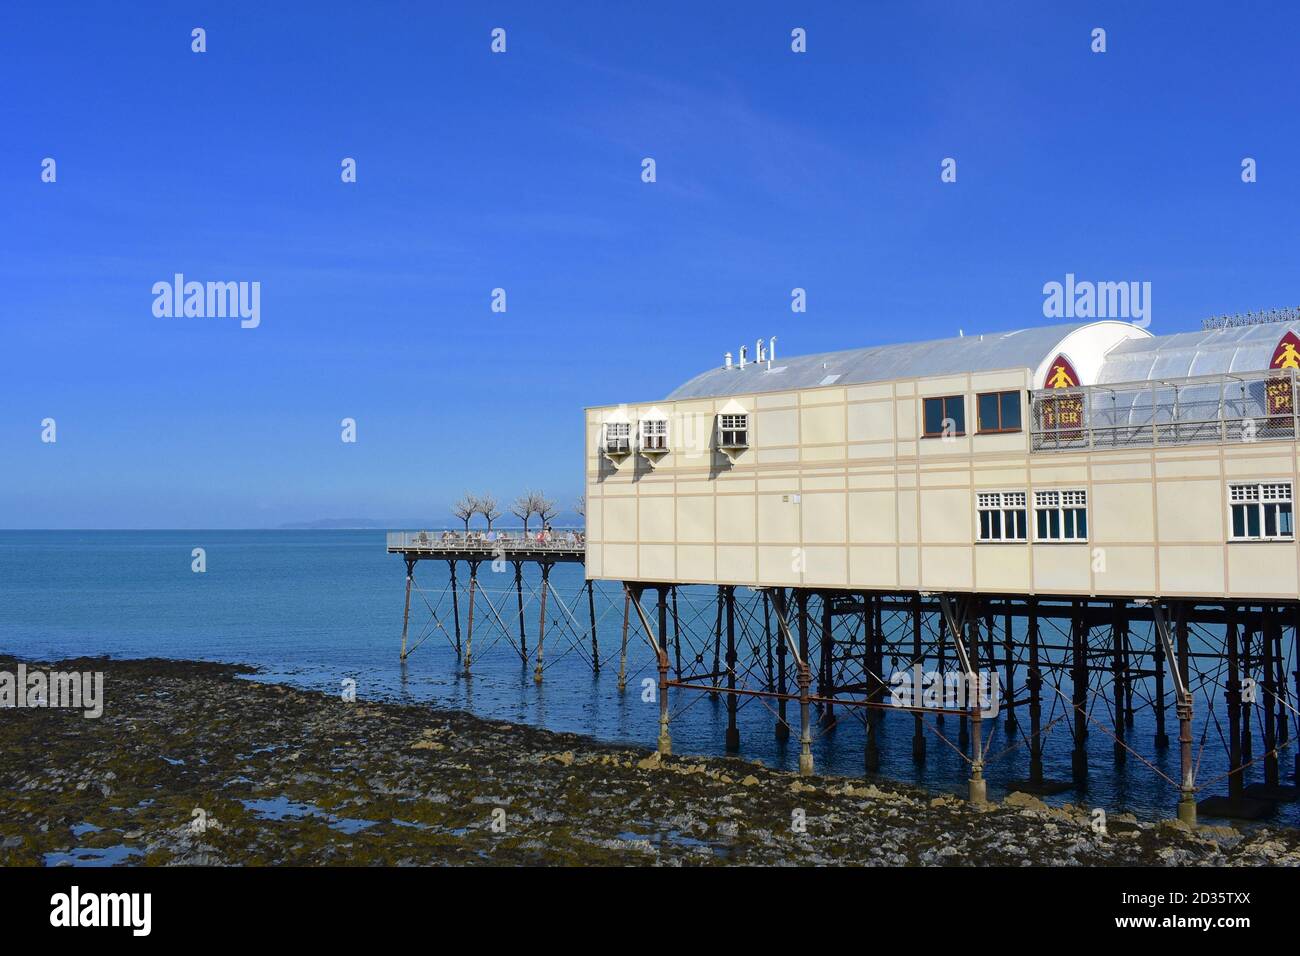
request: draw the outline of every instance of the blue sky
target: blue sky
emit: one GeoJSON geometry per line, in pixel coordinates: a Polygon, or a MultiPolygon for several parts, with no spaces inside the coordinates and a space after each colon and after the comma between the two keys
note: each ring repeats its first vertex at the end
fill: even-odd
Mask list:
{"type": "Polygon", "coordinates": [[[1196,328],[1204,315],[1298,304],[1296,214],[1300,188],[1300,81],[1293,66],[1299,14],[1288,4],[1028,3],[334,3],[285,3],[6,4],[0,12],[0,200],[3,210],[0,318],[0,528],[253,528],[324,517],[440,517],[462,489],[489,489],[504,499],[537,485],[568,504],[581,490],[582,408],[658,398],[744,342],[776,334],[784,355],[1042,323],[1042,284],[1071,272],[1084,279],[1151,281],[1153,332],[1196,328]],[[242,330],[233,319],[155,318],[151,287],[180,271],[189,279],[261,282],[261,327],[242,330]],[[808,53],[790,52],[791,28],[807,28],[808,53]],[[340,182],[341,158],[357,159],[358,183],[340,182]],[[790,289],[807,289],[808,312],[790,312],[790,289]],[[341,418],[357,419],[358,442],[340,442],[341,418]],[[505,55],[488,50],[493,27],[508,31],[505,55]],[[939,182],[944,157],[958,160],[958,182],[939,182]],[[1107,29],[1107,53],[1090,52],[1090,30],[1107,29]],[[508,312],[489,311],[492,288],[506,288],[508,312]],[[1258,183],[1240,182],[1245,156],[1258,160],[1258,183]],[[58,182],[40,182],[42,158],[56,158],[58,182]],[[39,441],[43,418],[57,420],[57,444],[39,441]],[[194,26],[207,29],[207,53],[190,52],[194,26]],[[657,160],[657,183],[640,181],[645,156],[657,160]]]}

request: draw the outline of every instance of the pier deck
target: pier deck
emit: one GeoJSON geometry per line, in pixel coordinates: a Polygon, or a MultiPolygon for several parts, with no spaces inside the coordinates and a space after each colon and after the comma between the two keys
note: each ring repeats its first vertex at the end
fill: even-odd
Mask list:
{"type": "Polygon", "coordinates": [[[488,561],[497,559],[554,563],[583,563],[585,556],[585,542],[582,535],[568,532],[555,532],[549,539],[530,536],[503,534],[490,540],[484,535],[420,531],[416,532],[389,532],[387,536],[387,552],[405,554],[413,559],[437,559],[462,561],[488,561]]]}

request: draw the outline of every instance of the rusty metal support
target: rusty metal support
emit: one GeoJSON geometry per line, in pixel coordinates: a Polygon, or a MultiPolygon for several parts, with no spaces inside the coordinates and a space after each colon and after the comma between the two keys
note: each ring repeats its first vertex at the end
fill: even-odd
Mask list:
{"type": "MultiPolygon", "coordinates": [[[[717,596],[717,614],[714,632],[714,645],[712,666],[711,670],[712,676],[712,682],[715,688],[719,685],[719,671],[721,663],[721,645],[724,609],[723,586],[719,586],[717,596]]],[[[716,692],[713,698],[716,699],[716,692]]]]}
{"type": "Polygon", "coordinates": [[[1185,604],[1180,602],[1176,607],[1176,648],[1163,609],[1158,601],[1153,606],[1155,625],[1159,642],[1169,663],[1174,686],[1176,715],[1179,721],[1180,765],[1180,797],[1178,807],[1178,819],[1194,826],[1197,821],[1197,807],[1195,799],[1195,772],[1192,753],[1192,739],[1193,700],[1189,683],[1190,671],[1189,646],[1185,604]]]}
{"type": "MultiPolygon", "coordinates": [[[[1241,700],[1242,748],[1242,761],[1248,764],[1253,761],[1253,740],[1252,701],[1247,695],[1243,695],[1241,700]]],[[[1248,623],[1242,627],[1240,634],[1240,649],[1239,660],[1243,678],[1248,680],[1252,679],[1253,643],[1253,625],[1248,623]]]]}
{"type": "Polygon", "coordinates": [[[1043,780],[1041,710],[1041,698],[1042,678],[1040,669],[1039,650],[1038,598],[1031,598],[1029,603],[1027,627],[1027,636],[1029,647],[1029,666],[1026,683],[1030,694],[1029,708],[1030,716],[1030,739],[1029,780],[1036,787],[1041,787],[1043,780]]]}
{"type": "MultiPolygon", "coordinates": [[[[833,667],[834,655],[834,639],[830,597],[825,591],[818,594],[821,602],[821,625],[819,666],[819,696],[832,700],[835,692],[833,667]]],[[[828,730],[835,729],[836,719],[833,704],[827,703],[822,710],[822,725],[828,730]]]]}
{"type": "Polygon", "coordinates": [[[450,571],[450,585],[452,597],[454,623],[455,649],[458,661],[462,653],[461,632],[459,610],[458,587],[456,569],[456,559],[448,560],[450,571]]]}
{"type": "Polygon", "coordinates": [[[1112,601],[1112,625],[1111,630],[1113,659],[1112,664],[1112,677],[1114,701],[1113,723],[1115,740],[1113,750],[1116,762],[1121,764],[1125,763],[1127,752],[1125,741],[1126,726],[1124,717],[1125,699],[1125,687],[1127,676],[1127,663],[1124,649],[1126,626],[1123,616],[1123,603],[1112,601]]]}
{"type": "Polygon", "coordinates": [[[941,608],[966,682],[965,692],[966,696],[965,704],[970,713],[972,736],[972,752],[971,775],[968,781],[969,802],[975,805],[987,804],[987,783],[983,776],[984,765],[981,706],[979,698],[979,677],[976,669],[978,659],[970,652],[978,646],[978,640],[972,639],[968,644],[965,638],[967,625],[977,618],[972,609],[973,598],[941,594],[940,599],[941,608]],[[969,697],[973,692],[976,697],[972,708],[969,697]]]}
{"type": "Polygon", "coordinates": [[[1073,720],[1073,745],[1071,757],[1072,777],[1076,784],[1082,784],[1087,780],[1088,768],[1086,745],[1088,733],[1087,709],[1088,695],[1088,677],[1089,629],[1086,621],[1087,601],[1073,601],[1071,628],[1072,643],[1071,670],[1073,720]]]}
{"type": "Polygon", "coordinates": [[[465,676],[469,676],[471,671],[473,644],[475,599],[477,587],[477,572],[478,562],[474,560],[469,560],[470,572],[469,597],[467,631],[463,662],[465,676]]]}
{"type": "Polygon", "coordinates": [[[678,680],[682,678],[680,621],[678,612],[677,587],[675,584],[671,589],[673,629],[673,643],[675,659],[675,673],[678,680]]]}
{"type": "Polygon", "coordinates": [[[405,597],[402,632],[401,645],[399,660],[404,662],[407,657],[407,644],[410,610],[410,600],[414,569],[417,559],[408,556],[405,558],[406,572],[405,597]]]}
{"type": "Polygon", "coordinates": [[[539,616],[539,627],[534,674],[534,682],[540,684],[543,680],[543,665],[547,602],[549,587],[549,578],[550,566],[549,562],[541,561],[541,592],[539,616]]]}
{"type": "Polygon", "coordinates": [[[766,683],[767,689],[770,693],[775,690],[773,655],[773,644],[771,632],[770,609],[770,597],[768,591],[762,591],[764,635],[766,650],[766,683]]]}
{"type": "Polygon", "coordinates": [[[800,634],[797,648],[790,628],[784,591],[778,588],[773,593],[773,605],[784,646],[788,646],[796,665],[801,719],[800,754],[800,775],[810,775],[815,771],[811,750],[810,699],[810,690],[812,679],[808,662],[808,651],[806,608],[806,593],[796,588],[796,600],[800,610],[800,634]]]}
{"type": "MultiPolygon", "coordinates": [[[[1224,696],[1228,713],[1229,735],[1229,773],[1228,780],[1229,802],[1233,805],[1240,806],[1244,793],[1244,783],[1241,750],[1241,681],[1239,665],[1237,625],[1234,617],[1227,626],[1226,641],[1228,677],[1224,696]]],[[[1230,615],[1235,614],[1235,605],[1227,608],[1230,615]]]]}
{"type": "Polygon", "coordinates": [[[626,673],[628,638],[629,617],[632,599],[630,589],[624,584],[624,595],[625,599],[624,606],[617,685],[618,691],[623,692],[626,687],[626,673]]]}
{"type": "Polygon", "coordinates": [[[526,664],[528,654],[526,642],[526,634],[522,585],[522,562],[514,561],[515,573],[515,585],[517,597],[518,619],[521,657],[526,664]]]}
{"type": "MultiPolygon", "coordinates": [[[[911,603],[912,645],[912,670],[922,667],[923,656],[922,629],[923,624],[919,593],[913,594],[911,603]]],[[[917,764],[924,763],[926,751],[926,742],[924,731],[922,714],[918,711],[913,716],[912,757],[917,764]]]]}
{"type": "Polygon", "coordinates": [[[598,674],[600,670],[600,660],[594,604],[593,581],[588,578],[587,589],[590,629],[590,634],[593,672],[598,674]]]}
{"type": "Polygon", "coordinates": [[[1154,743],[1156,748],[1162,750],[1168,747],[1169,741],[1165,725],[1165,678],[1166,642],[1159,632],[1159,626],[1153,622],[1153,649],[1152,653],[1155,687],[1153,701],[1153,709],[1155,721],[1155,732],[1154,743]]]}
{"type": "Polygon", "coordinates": [[[875,705],[879,704],[883,687],[880,674],[883,664],[881,627],[878,616],[879,604],[871,594],[862,593],[864,628],[864,657],[869,706],[865,720],[864,769],[866,773],[877,773],[880,768],[879,731],[881,714],[875,705]]]}
{"type": "Polygon", "coordinates": [[[1277,693],[1276,668],[1274,659],[1275,645],[1281,639],[1275,609],[1266,605],[1262,610],[1264,620],[1261,629],[1262,646],[1261,651],[1263,683],[1264,750],[1264,782],[1266,787],[1275,788],[1279,786],[1279,766],[1277,750],[1277,736],[1276,707],[1277,693]]]}
{"type": "MultiPolygon", "coordinates": [[[[658,685],[658,692],[660,711],[659,732],[657,750],[661,756],[672,755],[668,694],[669,681],[668,677],[669,663],[667,640],[662,631],[657,635],[640,603],[640,597],[645,587],[638,585],[625,585],[631,596],[631,603],[635,610],[647,640],[655,654],[659,678],[658,685]]],[[[660,589],[660,603],[663,603],[662,589],[660,589]]]]}
{"type": "Polygon", "coordinates": [[[786,657],[787,653],[786,625],[782,624],[785,613],[785,600],[784,589],[777,588],[772,591],[773,601],[773,608],[777,617],[778,633],[776,639],[777,671],[777,690],[781,695],[778,701],[778,717],[775,729],[775,736],[778,741],[788,741],[790,730],[787,715],[787,706],[786,691],[788,686],[786,657]]]}
{"type": "Polygon", "coordinates": [[[738,697],[735,692],[736,686],[736,667],[737,661],[735,639],[735,586],[726,586],[726,651],[727,685],[729,692],[726,704],[728,722],[725,743],[726,749],[731,752],[739,750],[740,740],[737,722],[738,697]]]}
{"type": "Polygon", "coordinates": [[[1015,693],[1015,664],[1012,616],[1009,612],[1004,615],[1003,623],[1004,629],[1004,666],[1005,674],[1003,695],[1006,702],[1006,714],[1005,727],[1008,737],[1014,734],[1017,728],[1015,693]]]}
{"type": "Polygon", "coordinates": [[[1297,785],[1300,785],[1300,604],[1293,609],[1292,633],[1293,639],[1293,664],[1296,668],[1293,674],[1296,707],[1292,714],[1297,742],[1296,753],[1294,759],[1293,775],[1297,785]]]}

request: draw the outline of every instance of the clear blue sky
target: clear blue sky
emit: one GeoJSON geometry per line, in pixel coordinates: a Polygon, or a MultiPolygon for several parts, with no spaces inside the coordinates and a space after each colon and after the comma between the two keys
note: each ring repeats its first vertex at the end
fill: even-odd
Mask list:
{"type": "Polygon", "coordinates": [[[580,492],[583,407],[657,398],[743,342],[774,334],[786,354],[1042,323],[1043,282],[1064,277],[1152,282],[1153,332],[1194,328],[1206,314],[1300,304],[1296,210],[1300,191],[1300,77],[1294,61],[1300,14],[1284,3],[352,3],[56,3],[6,3],[0,13],[0,237],[0,527],[75,528],[262,527],[311,518],[437,516],[466,487],[509,497],[532,484],[568,503],[580,492]],[[243,331],[234,320],[155,318],[151,286],[179,271],[191,279],[261,281],[261,328],[243,331]],[[808,29],[808,54],[790,52],[790,29],[808,29]],[[340,183],[340,160],[356,157],[359,183],[340,183]],[[808,289],[808,313],[789,311],[792,287],[808,289]],[[507,54],[489,52],[491,28],[507,29],[507,54]],[[958,159],[958,183],[940,183],[942,158],[958,159]],[[358,420],[357,444],[339,441],[341,418],[358,420]],[[490,312],[490,289],[507,289],[508,313],[490,312]],[[57,419],[58,444],[41,444],[40,421],[57,419]],[[192,27],[207,29],[208,53],[190,52],[192,27]],[[1106,28],[1108,53],[1092,54],[1089,32],[1106,28]],[[657,159],[658,183],[640,182],[644,156],[657,159]],[[1255,157],[1259,182],[1242,184],[1240,162],[1255,157]],[[45,156],[57,159],[57,184],[39,181],[45,156]]]}

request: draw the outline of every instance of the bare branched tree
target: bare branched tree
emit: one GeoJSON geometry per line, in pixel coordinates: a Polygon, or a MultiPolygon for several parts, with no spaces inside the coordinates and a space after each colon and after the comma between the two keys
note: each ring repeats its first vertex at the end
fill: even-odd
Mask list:
{"type": "Polygon", "coordinates": [[[478,503],[476,497],[469,493],[465,493],[457,502],[453,504],[451,509],[454,515],[464,523],[465,531],[468,535],[470,519],[478,512],[478,503]]]}
{"type": "Polygon", "coordinates": [[[558,513],[558,509],[555,500],[544,496],[539,493],[536,501],[535,510],[543,524],[544,528],[558,513]]]}
{"type": "Polygon", "coordinates": [[[494,495],[490,494],[475,496],[476,511],[484,516],[487,523],[487,529],[490,533],[493,524],[501,515],[497,500],[494,495]]]}
{"type": "Polygon", "coordinates": [[[585,519],[586,515],[586,495],[579,495],[575,501],[574,509],[577,514],[585,519]]]}
{"type": "Polygon", "coordinates": [[[528,491],[518,497],[510,507],[511,513],[522,520],[525,537],[527,535],[529,520],[534,511],[534,492],[528,491]]]}

